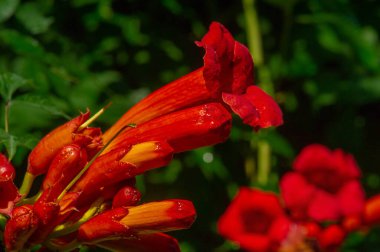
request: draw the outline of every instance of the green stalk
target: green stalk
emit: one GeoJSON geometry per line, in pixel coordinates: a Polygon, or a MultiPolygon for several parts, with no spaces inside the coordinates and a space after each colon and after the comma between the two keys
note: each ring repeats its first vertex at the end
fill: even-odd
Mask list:
{"type": "Polygon", "coordinates": [[[7,217],[2,214],[0,214],[0,232],[3,231],[4,231],[7,220],[8,220],[7,217]]]}
{"type": "Polygon", "coordinates": [[[255,7],[255,0],[243,0],[243,5],[246,23],[246,29],[248,45],[252,55],[254,56],[254,60],[255,66],[260,66],[262,65],[264,60],[262,47],[261,36],[260,28],[258,24],[258,20],[257,13],[255,7]]]}
{"type": "MultiPolygon", "coordinates": [[[[255,66],[258,71],[259,78],[258,85],[268,93],[273,95],[273,86],[271,76],[269,69],[265,66],[264,61],[264,55],[262,45],[262,39],[257,12],[255,5],[255,0],[243,0],[243,6],[244,10],[246,25],[246,30],[248,45],[250,51],[253,56],[254,60],[255,66]]],[[[265,186],[268,182],[270,171],[271,164],[270,162],[271,154],[271,150],[270,146],[267,141],[263,140],[259,140],[257,144],[258,161],[257,172],[257,182],[261,185],[265,186]]]]}
{"type": "Polygon", "coordinates": [[[6,133],[10,132],[9,131],[9,113],[10,103],[8,100],[5,104],[4,122],[5,123],[4,128],[6,133]]]}
{"type": "Polygon", "coordinates": [[[36,177],[32,174],[28,172],[26,172],[24,176],[24,178],[21,186],[19,191],[22,196],[22,198],[25,198],[29,193],[35,178],[36,177]]]}
{"type": "Polygon", "coordinates": [[[271,165],[270,164],[271,149],[270,146],[267,141],[263,140],[259,140],[257,144],[258,146],[258,168],[259,166],[257,177],[257,182],[261,185],[267,185],[270,172],[271,165]]]}
{"type": "Polygon", "coordinates": [[[56,238],[73,232],[77,230],[84,223],[97,214],[105,209],[105,205],[101,203],[104,201],[101,197],[94,202],[81,218],[80,220],[79,220],[74,223],[64,223],[57,226],[49,236],[48,239],[56,238]]]}

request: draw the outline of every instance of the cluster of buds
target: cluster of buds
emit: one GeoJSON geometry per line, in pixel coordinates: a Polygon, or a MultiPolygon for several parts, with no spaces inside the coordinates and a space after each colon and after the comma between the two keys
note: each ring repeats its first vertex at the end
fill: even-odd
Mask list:
{"type": "Polygon", "coordinates": [[[242,187],[235,198],[221,217],[218,223],[219,233],[228,239],[233,241],[247,251],[256,252],[293,252],[298,251],[313,252],[317,251],[324,252],[334,252],[338,251],[348,234],[355,231],[366,233],[371,227],[380,224],[380,194],[366,200],[364,191],[359,181],[360,171],[353,156],[339,149],[332,151],[322,145],[313,144],[304,148],[294,161],[293,166],[294,171],[286,173],[280,181],[280,194],[242,187]]]}
{"type": "Polygon", "coordinates": [[[196,215],[193,204],[188,200],[174,199],[139,204],[141,194],[135,186],[135,176],[150,170],[167,165],[171,161],[174,154],[204,146],[212,145],[225,141],[229,135],[232,121],[231,112],[235,113],[256,130],[267,127],[280,125],[282,121],[282,113],[275,101],[258,87],[253,85],[253,65],[252,58],[246,47],[235,41],[225,27],[218,23],[213,22],[209,31],[197,45],[205,49],[204,66],[172,82],[152,93],[125,113],[114,125],[103,133],[99,128],[89,126],[104,111],[103,109],[90,118],[90,112],[82,114],[47,134],[30,153],[27,170],[20,191],[13,183],[14,169],[5,157],[0,156],[0,215],[6,221],[3,238],[7,251],[19,251],[31,248],[38,244],[42,244],[42,250],[72,251],[82,245],[97,246],[112,250],[165,251],[178,251],[179,247],[175,239],[162,232],[188,228],[193,222],[196,215]],[[27,198],[33,182],[37,176],[44,176],[38,195],[27,198]]]}

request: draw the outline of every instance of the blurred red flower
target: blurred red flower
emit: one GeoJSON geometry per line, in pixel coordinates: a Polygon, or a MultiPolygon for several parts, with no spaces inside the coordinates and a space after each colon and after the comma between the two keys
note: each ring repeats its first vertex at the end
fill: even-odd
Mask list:
{"type": "Polygon", "coordinates": [[[236,243],[242,248],[248,251],[256,252],[273,251],[277,251],[281,243],[286,237],[290,228],[291,223],[285,214],[277,196],[275,194],[254,189],[244,188],[244,187],[239,190],[237,195],[221,217],[218,222],[218,230],[221,235],[230,240],[236,243]]]}
{"type": "Polygon", "coordinates": [[[294,172],[290,172],[284,175],[280,183],[281,193],[286,206],[290,211],[293,218],[300,219],[312,218],[317,221],[335,221],[340,219],[341,217],[358,214],[363,210],[365,198],[365,194],[359,181],[360,171],[353,156],[345,153],[339,149],[332,151],[322,145],[314,144],[304,148],[296,158],[293,164],[294,172]]]}

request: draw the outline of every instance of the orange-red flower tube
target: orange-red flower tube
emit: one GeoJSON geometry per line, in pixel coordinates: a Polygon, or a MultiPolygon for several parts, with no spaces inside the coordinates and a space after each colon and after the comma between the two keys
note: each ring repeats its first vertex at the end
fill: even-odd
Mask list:
{"type": "Polygon", "coordinates": [[[253,65],[252,58],[247,48],[235,40],[224,26],[214,21],[210,26],[209,31],[197,45],[205,49],[204,66],[197,70],[161,88],[154,92],[137,104],[121,117],[103,136],[106,143],[117,132],[124,126],[130,123],[135,123],[138,125],[160,116],[179,110],[213,101],[221,103],[230,108],[242,118],[244,122],[257,129],[264,127],[277,126],[282,124],[282,113],[280,109],[273,99],[258,88],[248,88],[253,86],[253,65]]]}
{"type": "Polygon", "coordinates": [[[89,118],[90,113],[87,112],[58,127],[46,135],[37,145],[32,151],[29,156],[29,162],[27,171],[31,174],[35,176],[46,173],[53,159],[61,149],[63,147],[67,145],[75,142],[81,145],[85,145],[89,144],[94,145],[93,141],[100,141],[100,139],[96,139],[100,132],[99,130],[95,129],[88,129],[78,130],[81,125],[89,118]],[[86,135],[82,134],[84,131],[86,135]]]}
{"type": "Polygon", "coordinates": [[[78,231],[78,240],[87,243],[95,243],[104,240],[127,237],[133,235],[163,232],[188,228],[194,222],[196,215],[194,207],[190,201],[173,199],[174,200],[168,200],[156,202],[152,202],[133,207],[127,208],[120,207],[105,212],[96,216],[81,226],[78,231]],[[98,229],[101,225],[102,229],[98,229]]]}
{"type": "Polygon", "coordinates": [[[124,146],[127,144],[132,144],[155,140],[162,140],[168,142],[173,148],[175,153],[210,145],[216,144],[225,141],[229,135],[230,131],[232,118],[228,111],[220,103],[210,103],[178,111],[156,118],[127,131],[124,131],[114,139],[105,151],[124,146]]]}

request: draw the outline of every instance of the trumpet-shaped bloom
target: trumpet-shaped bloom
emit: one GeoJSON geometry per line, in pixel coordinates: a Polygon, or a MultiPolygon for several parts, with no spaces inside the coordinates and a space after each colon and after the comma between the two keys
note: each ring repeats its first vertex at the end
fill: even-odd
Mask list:
{"type": "Polygon", "coordinates": [[[78,129],[89,117],[90,113],[87,112],[58,127],[46,135],[37,145],[32,151],[29,156],[28,172],[36,176],[46,173],[52,161],[62,147],[72,143],[77,143],[81,145],[88,146],[96,152],[101,144],[100,134],[100,130],[95,128],[90,128],[78,129]]]}
{"type": "Polygon", "coordinates": [[[205,51],[204,62],[204,66],[185,76],[168,84],[152,93],[133,107],[117,122],[104,134],[103,138],[106,142],[117,132],[124,126],[130,123],[135,123],[139,125],[157,117],[193,106],[211,102],[219,102],[229,107],[244,120],[243,121],[256,129],[282,125],[282,112],[274,100],[259,88],[253,85],[253,63],[252,58],[247,48],[235,40],[226,28],[219,23],[213,22],[210,26],[208,33],[200,41],[196,43],[199,47],[203,47],[205,51]]]}
{"type": "Polygon", "coordinates": [[[105,151],[106,152],[115,148],[121,147],[127,144],[134,144],[146,141],[159,140],[168,142],[173,149],[175,153],[219,143],[225,141],[229,135],[230,131],[232,118],[226,109],[221,105],[217,103],[210,103],[174,112],[151,120],[127,131],[123,131],[117,138],[112,141],[105,151]]]}
{"type": "MultiPolygon", "coordinates": [[[[209,31],[197,45],[205,49],[204,66],[154,92],[137,104],[130,110],[102,136],[101,129],[87,127],[93,121],[88,112],[77,117],[47,134],[30,153],[28,161],[28,168],[21,191],[25,196],[30,189],[32,182],[37,175],[46,174],[40,192],[36,197],[33,205],[23,205],[13,209],[14,215],[6,224],[5,241],[8,250],[23,250],[40,243],[58,250],[77,247],[80,243],[115,249],[126,246],[128,251],[179,251],[178,245],[175,239],[161,233],[190,227],[195,218],[195,209],[191,202],[184,200],[167,200],[136,205],[140,199],[141,195],[134,185],[135,176],[150,170],[167,165],[175,153],[224,142],[230,133],[232,119],[230,111],[234,111],[247,123],[256,129],[282,124],[282,113],[273,99],[253,84],[253,64],[251,56],[245,47],[233,39],[230,33],[220,23],[212,23],[209,31]],[[117,240],[111,243],[110,239],[117,240]]],[[[273,203],[275,208],[267,217],[264,224],[258,228],[270,238],[262,236],[252,236],[263,246],[269,246],[270,241],[280,242],[289,222],[278,210],[276,201],[271,195],[261,197],[272,203],[264,203],[264,208],[273,203]]],[[[6,210],[10,211],[18,194],[17,189],[11,201],[0,193],[0,211],[7,203],[6,210]]],[[[3,172],[0,168],[0,190],[8,190],[13,183],[2,183],[2,178],[8,179],[10,169],[3,172]]],[[[253,218],[257,217],[254,211],[253,218]]]]}
{"type": "Polygon", "coordinates": [[[194,206],[190,201],[182,200],[164,200],[166,201],[152,202],[133,207],[119,207],[105,212],[93,218],[84,224],[79,228],[78,239],[86,243],[95,243],[99,241],[110,239],[127,238],[136,235],[170,231],[182,229],[190,227],[194,221],[196,216],[194,206]],[[101,229],[97,228],[102,225],[101,229]]]}
{"type": "Polygon", "coordinates": [[[277,251],[282,241],[287,237],[291,223],[286,216],[284,212],[277,196],[272,193],[267,193],[256,189],[240,188],[238,193],[218,222],[218,230],[221,235],[230,240],[236,243],[242,248],[248,251],[256,252],[277,251]]]}
{"type": "Polygon", "coordinates": [[[322,145],[313,144],[304,148],[295,160],[293,166],[295,171],[284,175],[282,179],[280,185],[282,195],[286,205],[289,209],[295,218],[302,219],[309,217],[318,221],[333,220],[337,220],[343,216],[354,215],[362,211],[364,204],[364,192],[359,181],[360,171],[353,157],[340,150],[331,151],[322,145]]]}

